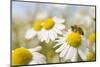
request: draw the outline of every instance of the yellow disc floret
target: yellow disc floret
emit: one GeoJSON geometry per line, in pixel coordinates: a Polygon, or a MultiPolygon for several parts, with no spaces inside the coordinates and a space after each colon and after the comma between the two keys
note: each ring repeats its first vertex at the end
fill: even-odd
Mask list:
{"type": "Polygon", "coordinates": [[[34,29],[36,31],[40,31],[42,28],[42,20],[38,20],[34,22],[33,30],[34,29]]]}
{"type": "Polygon", "coordinates": [[[76,32],[73,32],[68,35],[66,40],[70,46],[77,48],[78,47],[81,45],[81,35],[80,34],[76,32]]]}
{"type": "Polygon", "coordinates": [[[94,57],[95,57],[93,52],[89,52],[89,54],[87,56],[87,60],[90,61],[94,59],[94,57]]]}
{"type": "Polygon", "coordinates": [[[47,30],[51,29],[51,27],[52,29],[55,24],[52,18],[49,18],[45,20],[44,23],[43,28],[47,30]]]}
{"type": "Polygon", "coordinates": [[[89,38],[89,42],[92,43],[96,42],[95,41],[95,33],[91,33],[93,34],[90,34],[89,38]]]}
{"type": "Polygon", "coordinates": [[[12,65],[25,65],[29,63],[32,59],[32,53],[25,48],[18,48],[13,51],[15,52],[12,52],[12,65]]]}

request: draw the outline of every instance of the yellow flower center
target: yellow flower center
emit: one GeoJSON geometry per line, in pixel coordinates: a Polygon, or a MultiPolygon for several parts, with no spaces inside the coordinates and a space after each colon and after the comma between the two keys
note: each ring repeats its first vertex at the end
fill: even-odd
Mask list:
{"type": "Polygon", "coordinates": [[[47,30],[50,30],[52,27],[53,29],[53,27],[55,24],[52,18],[49,18],[45,20],[44,23],[43,28],[47,30]]]}
{"type": "Polygon", "coordinates": [[[95,33],[92,33],[89,37],[89,42],[93,44],[94,43],[96,38],[95,37],[95,33]]]}
{"type": "Polygon", "coordinates": [[[33,30],[34,29],[36,31],[40,31],[42,28],[42,20],[38,20],[34,22],[33,30]]]}
{"type": "Polygon", "coordinates": [[[68,35],[66,40],[70,46],[77,48],[78,47],[81,45],[81,35],[80,34],[76,32],[72,32],[72,33],[68,35]]]}
{"type": "Polygon", "coordinates": [[[89,52],[89,54],[87,56],[87,60],[90,61],[94,59],[94,57],[95,57],[93,52],[89,52]]]}
{"type": "Polygon", "coordinates": [[[25,48],[18,48],[13,51],[15,52],[12,52],[12,65],[25,65],[29,63],[32,59],[32,53],[25,48]]]}

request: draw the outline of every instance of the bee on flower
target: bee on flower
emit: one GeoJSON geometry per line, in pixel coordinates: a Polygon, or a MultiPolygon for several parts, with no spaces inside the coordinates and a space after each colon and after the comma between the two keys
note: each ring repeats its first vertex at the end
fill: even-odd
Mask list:
{"type": "Polygon", "coordinates": [[[81,59],[81,60],[86,61],[88,60],[88,55],[87,57],[89,50],[87,48],[88,43],[87,42],[86,38],[84,37],[84,33],[82,28],[76,25],[72,26],[71,27],[65,35],[64,33],[62,37],[58,37],[58,40],[54,41],[58,43],[54,46],[54,48],[58,46],[60,46],[56,49],[56,53],[59,53],[59,57],[64,59],[65,62],[66,60],[66,62],[70,60],[72,62],[78,61],[79,55],[81,59]]]}

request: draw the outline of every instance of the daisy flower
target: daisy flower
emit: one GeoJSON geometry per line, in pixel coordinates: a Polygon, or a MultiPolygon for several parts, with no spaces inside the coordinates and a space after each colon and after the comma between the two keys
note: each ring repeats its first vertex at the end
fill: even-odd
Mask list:
{"type": "Polygon", "coordinates": [[[45,41],[47,44],[51,39],[51,41],[55,40],[55,37],[56,39],[58,34],[62,34],[62,32],[61,31],[66,27],[62,24],[64,23],[64,19],[56,17],[52,17],[54,18],[47,18],[43,21],[44,20],[37,20],[34,25],[33,28],[27,31],[25,37],[26,39],[30,39],[35,36],[37,35],[38,39],[42,42],[45,41]]]}
{"type": "Polygon", "coordinates": [[[30,39],[31,39],[36,36],[38,36],[38,35],[41,31],[42,27],[41,22],[42,24],[42,20],[39,19],[35,21],[33,26],[34,27],[28,30],[27,31],[25,34],[25,38],[29,40],[30,39]]]}
{"type": "Polygon", "coordinates": [[[12,65],[21,65],[34,64],[45,64],[46,63],[46,59],[44,55],[40,54],[39,51],[41,50],[41,46],[37,46],[37,47],[31,49],[27,49],[22,47],[20,48],[16,48],[16,49],[12,51],[12,65]]]}
{"type": "Polygon", "coordinates": [[[43,28],[40,34],[39,39],[43,42],[44,40],[47,44],[50,40],[52,41],[56,39],[58,35],[58,34],[62,34],[62,32],[61,31],[66,27],[62,24],[64,23],[64,19],[58,17],[54,17],[52,18],[47,18],[44,22],[43,24],[43,28]]]}
{"type": "Polygon", "coordinates": [[[56,39],[57,44],[54,46],[54,48],[58,46],[60,47],[56,50],[56,53],[59,53],[59,57],[60,57],[64,59],[64,61],[69,61],[70,60],[72,62],[78,61],[78,56],[80,56],[80,58],[84,61],[88,60],[87,59],[87,55],[88,53],[87,44],[88,44],[84,36],[82,35],[78,32],[79,30],[78,31],[74,31],[71,29],[70,28],[66,34],[63,34],[63,37],[59,37],[57,41],[56,39]]]}
{"type": "Polygon", "coordinates": [[[29,40],[30,39],[34,38],[35,36],[39,36],[39,32],[40,33],[42,28],[42,24],[43,20],[44,20],[48,17],[48,13],[45,11],[41,11],[37,12],[36,18],[34,19],[36,19],[33,24],[33,27],[27,30],[25,34],[25,39],[29,40]]]}
{"type": "Polygon", "coordinates": [[[89,35],[88,40],[89,45],[88,45],[91,51],[95,52],[95,44],[96,38],[95,37],[95,33],[93,33],[89,35]]]}
{"type": "Polygon", "coordinates": [[[87,56],[88,56],[88,60],[90,61],[95,60],[95,44],[96,38],[95,37],[95,33],[91,33],[88,38],[88,41],[89,45],[88,43],[89,52],[87,56]]]}

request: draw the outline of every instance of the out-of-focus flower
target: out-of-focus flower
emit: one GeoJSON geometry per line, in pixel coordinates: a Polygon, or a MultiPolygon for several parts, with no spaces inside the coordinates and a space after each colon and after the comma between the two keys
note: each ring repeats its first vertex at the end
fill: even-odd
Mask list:
{"type": "Polygon", "coordinates": [[[54,18],[48,18],[43,21],[41,20],[36,21],[34,24],[33,28],[27,31],[25,37],[26,39],[30,39],[35,36],[37,35],[39,39],[43,42],[44,41],[48,42],[47,43],[51,40],[51,41],[55,40],[56,37],[57,39],[57,34],[62,34],[62,32],[61,31],[66,27],[62,24],[64,23],[64,19],[56,17],[52,17],[54,18]]]}
{"type": "Polygon", "coordinates": [[[25,38],[27,39],[31,39],[36,36],[39,36],[40,31],[41,32],[42,27],[41,23],[42,25],[42,20],[39,20],[39,19],[35,21],[33,26],[34,27],[28,30],[27,31],[25,34],[25,38]]]}
{"type": "Polygon", "coordinates": [[[87,44],[88,44],[84,36],[77,32],[74,32],[70,29],[67,34],[64,34],[63,37],[59,37],[57,41],[56,39],[57,44],[54,46],[54,48],[58,46],[60,46],[56,51],[56,53],[59,53],[59,57],[64,58],[65,61],[71,60],[69,61],[73,62],[78,61],[78,54],[82,60],[85,61],[87,60],[87,55],[88,51],[87,48],[87,44]]]}
{"type": "Polygon", "coordinates": [[[91,51],[88,49],[89,50],[87,54],[87,61],[90,61],[95,60],[95,53],[91,51]]]}
{"type": "Polygon", "coordinates": [[[88,45],[90,49],[90,51],[94,52],[95,54],[95,45],[96,37],[95,33],[93,33],[89,35],[88,40],[89,45],[88,45]]]}
{"type": "Polygon", "coordinates": [[[86,14],[81,10],[78,11],[80,12],[77,12],[74,18],[75,18],[74,22],[76,22],[78,24],[87,28],[90,28],[91,27],[93,23],[95,23],[93,18],[90,16],[86,14]]]}
{"type": "Polygon", "coordinates": [[[45,64],[46,63],[46,59],[44,55],[40,54],[39,51],[41,50],[41,46],[37,46],[37,47],[29,49],[24,48],[20,47],[22,48],[18,48],[12,51],[12,65],[22,65],[35,64],[45,64]]]}

